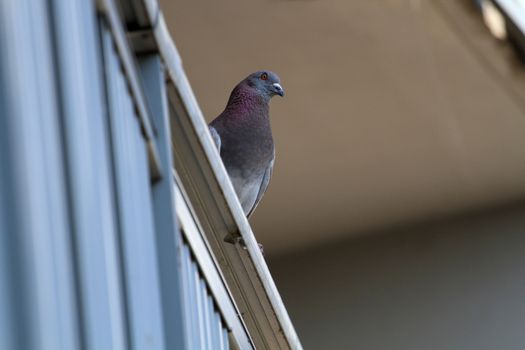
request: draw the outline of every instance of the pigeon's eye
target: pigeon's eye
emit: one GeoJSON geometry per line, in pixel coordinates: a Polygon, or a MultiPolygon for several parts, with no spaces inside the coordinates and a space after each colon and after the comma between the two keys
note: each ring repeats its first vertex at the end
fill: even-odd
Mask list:
{"type": "Polygon", "coordinates": [[[266,73],[262,73],[262,75],[260,77],[261,80],[267,80],[268,78],[268,74],[266,73]]]}

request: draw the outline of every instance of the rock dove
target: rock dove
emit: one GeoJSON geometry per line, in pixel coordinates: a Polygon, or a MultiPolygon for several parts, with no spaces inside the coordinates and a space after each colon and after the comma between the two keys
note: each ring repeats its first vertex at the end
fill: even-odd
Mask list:
{"type": "Polygon", "coordinates": [[[249,217],[254,211],[261,199],[268,186],[272,173],[275,155],[273,138],[270,125],[269,110],[270,99],[275,95],[284,96],[284,91],[280,84],[280,79],[276,74],[270,71],[259,71],[249,75],[234,88],[223,112],[209,124],[209,129],[238,197],[245,215],[249,217]]]}

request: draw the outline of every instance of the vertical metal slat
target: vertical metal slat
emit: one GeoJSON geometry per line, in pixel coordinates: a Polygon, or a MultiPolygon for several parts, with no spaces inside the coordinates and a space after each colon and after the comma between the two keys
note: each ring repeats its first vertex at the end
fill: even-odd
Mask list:
{"type": "Polygon", "coordinates": [[[110,33],[104,30],[104,53],[107,61],[111,63],[106,66],[106,76],[116,83],[110,86],[108,93],[110,101],[118,105],[110,116],[116,165],[117,191],[121,236],[124,257],[128,312],[132,347],[139,349],[155,349],[164,347],[164,340],[157,261],[154,227],[152,215],[152,202],[146,146],[127,85],[126,79],[123,75],[110,33]]]}
{"type": "Polygon", "coordinates": [[[56,53],[62,105],[62,116],[66,142],[68,173],[70,181],[70,204],[74,227],[78,268],[77,272],[82,310],[81,314],[84,333],[85,349],[99,349],[108,348],[121,349],[125,348],[124,334],[121,330],[122,316],[112,311],[112,303],[120,298],[120,291],[118,281],[111,277],[117,275],[118,258],[111,242],[115,237],[115,227],[107,143],[101,91],[101,78],[99,65],[94,6],[91,2],[78,0],[50,2],[52,8],[54,33],[56,37],[56,53]]]}
{"type": "Polygon", "coordinates": [[[185,264],[182,254],[182,239],[178,227],[176,219],[175,201],[171,173],[173,169],[171,135],[168,113],[164,70],[158,54],[150,54],[139,57],[139,66],[144,86],[144,94],[150,108],[153,125],[157,131],[154,141],[158,150],[160,168],[163,177],[155,181],[152,188],[158,266],[159,270],[163,317],[164,323],[165,346],[169,349],[191,348],[185,329],[183,295],[183,271],[185,264]]]}

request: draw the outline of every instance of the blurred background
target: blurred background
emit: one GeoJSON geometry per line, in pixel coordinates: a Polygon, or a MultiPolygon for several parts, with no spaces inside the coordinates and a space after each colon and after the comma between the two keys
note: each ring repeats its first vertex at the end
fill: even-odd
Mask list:
{"type": "Polygon", "coordinates": [[[210,121],[223,110],[231,89],[248,74],[261,68],[278,72],[287,96],[271,102],[272,125],[276,144],[276,162],[271,185],[251,221],[257,238],[265,247],[268,262],[305,349],[448,349],[524,349],[525,301],[525,83],[524,57],[525,4],[523,0],[482,1],[462,0],[270,0],[260,1],[166,0],[161,3],[168,26],[182,56],[184,66],[206,119],[210,121]]]}

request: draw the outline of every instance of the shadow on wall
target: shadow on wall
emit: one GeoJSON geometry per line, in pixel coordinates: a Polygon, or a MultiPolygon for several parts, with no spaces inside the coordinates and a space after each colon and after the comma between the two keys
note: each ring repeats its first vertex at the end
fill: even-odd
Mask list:
{"type": "Polygon", "coordinates": [[[393,234],[375,235],[324,246],[317,249],[269,259],[275,279],[305,347],[310,349],[409,350],[522,350],[525,338],[522,326],[525,322],[525,217],[525,204],[518,206],[438,223],[422,225],[393,234]]]}

